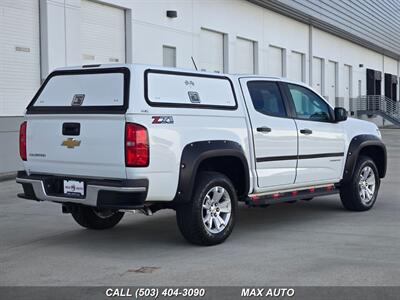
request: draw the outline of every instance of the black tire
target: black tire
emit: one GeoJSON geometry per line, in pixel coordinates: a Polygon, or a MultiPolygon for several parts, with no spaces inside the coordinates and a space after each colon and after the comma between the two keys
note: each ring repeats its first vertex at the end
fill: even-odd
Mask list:
{"type": "MultiPolygon", "coordinates": [[[[207,245],[207,246],[219,244],[226,240],[232,232],[236,220],[237,202],[237,197],[235,189],[229,178],[222,174],[217,172],[201,172],[196,179],[195,188],[191,201],[187,203],[179,205],[176,209],[177,223],[182,234],[188,242],[200,245],[207,245]],[[214,233],[209,231],[213,229],[207,229],[203,221],[203,214],[205,218],[208,212],[204,213],[203,208],[203,202],[213,187],[222,187],[229,194],[229,198],[222,196],[230,202],[231,214],[228,222],[220,232],[214,233]]],[[[211,227],[216,227],[215,221],[211,221],[211,227]]],[[[222,214],[222,208],[220,213],[222,217],[227,216],[222,214]]],[[[214,230],[219,230],[215,228],[214,230]]]]}
{"type": "Polygon", "coordinates": [[[351,181],[341,185],[340,192],[341,202],[345,208],[351,211],[364,211],[368,210],[372,208],[376,201],[380,183],[379,173],[377,168],[374,162],[370,157],[366,156],[359,156],[354,173],[351,181]],[[362,170],[367,167],[370,167],[374,175],[375,179],[375,189],[371,198],[368,202],[362,200],[360,193],[359,187],[361,178],[361,174],[362,170]]]}
{"type": "Polygon", "coordinates": [[[99,210],[95,208],[86,206],[77,206],[71,213],[74,219],[77,223],[83,227],[90,229],[94,229],[98,230],[107,229],[111,228],[118,224],[124,215],[123,212],[99,210]]]}

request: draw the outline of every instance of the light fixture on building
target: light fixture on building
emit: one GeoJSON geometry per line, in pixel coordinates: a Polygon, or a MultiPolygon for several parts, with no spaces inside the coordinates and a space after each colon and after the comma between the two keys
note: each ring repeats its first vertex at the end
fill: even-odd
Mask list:
{"type": "Polygon", "coordinates": [[[362,68],[365,66],[363,64],[359,64],[359,67],[362,68]]]}
{"type": "Polygon", "coordinates": [[[177,18],[177,11],[173,10],[167,10],[166,12],[166,16],[169,18],[177,18]]]}

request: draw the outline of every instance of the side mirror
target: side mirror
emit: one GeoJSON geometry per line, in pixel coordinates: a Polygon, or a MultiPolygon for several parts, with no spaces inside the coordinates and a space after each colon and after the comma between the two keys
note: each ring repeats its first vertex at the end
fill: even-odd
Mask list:
{"type": "Polygon", "coordinates": [[[334,112],[335,122],[339,122],[347,120],[348,113],[345,108],[340,107],[336,107],[334,110],[334,112]]]}

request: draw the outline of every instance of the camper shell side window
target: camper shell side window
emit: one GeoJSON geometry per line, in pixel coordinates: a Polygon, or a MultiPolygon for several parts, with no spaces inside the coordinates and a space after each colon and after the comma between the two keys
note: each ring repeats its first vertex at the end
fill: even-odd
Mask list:
{"type": "Polygon", "coordinates": [[[212,109],[237,110],[237,101],[232,82],[227,76],[203,74],[184,72],[177,72],[171,71],[147,69],[144,75],[145,100],[150,106],[167,107],[176,107],[195,108],[212,109]]]}

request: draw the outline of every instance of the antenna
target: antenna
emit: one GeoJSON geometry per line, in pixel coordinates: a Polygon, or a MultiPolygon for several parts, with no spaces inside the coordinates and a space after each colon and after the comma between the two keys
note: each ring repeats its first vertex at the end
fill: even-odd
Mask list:
{"type": "Polygon", "coordinates": [[[198,69],[194,59],[192,55],[191,58],[191,59],[196,70],[197,72],[198,69]]]}

